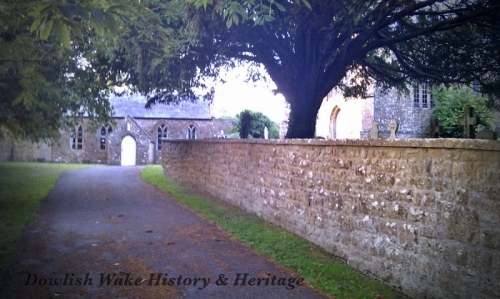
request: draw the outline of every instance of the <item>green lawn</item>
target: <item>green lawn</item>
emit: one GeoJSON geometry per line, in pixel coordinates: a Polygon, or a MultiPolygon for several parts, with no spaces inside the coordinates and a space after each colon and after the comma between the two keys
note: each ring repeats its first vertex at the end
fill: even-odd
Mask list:
{"type": "Polygon", "coordinates": [[[64,171],[88,167],[91,165],[69,164],[39,163],[0,163],[0,272],[7,256],[13,252],[17,246],[22,228],[32,219],[42,200],[46,197],[58,178],[64,171]]]}
{"type": "Polygon", "coordinates": [[[333,296],[337,298],[409,298],[393,289],[358,272],[320,248],[303,239],[276,226],[270,224],[253,214],[245,212],[235,207],[214,199],[189,192],[166,178],[160,165],[146,167],[142,173],[142,179],[156,186],[163,191],[169,194],[195,211],[205,218],[211,220],[235,239],[250,246],[260,253],[268,255],[277,262],[296,271],[302,277],[315,288],[333,296]]]}

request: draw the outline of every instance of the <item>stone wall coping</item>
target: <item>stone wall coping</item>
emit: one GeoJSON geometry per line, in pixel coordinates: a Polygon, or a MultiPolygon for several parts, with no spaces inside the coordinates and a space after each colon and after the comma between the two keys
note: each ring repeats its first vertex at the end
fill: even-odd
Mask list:
{"type": "Polygon", "coordinates": [[[463,149],[468,149],[490,151],[500,151],[500,140],[463,139],[448,138],[426,139],[397,139],[393,140],[383,139],[375,139],[371,140],[365,139],[339,139],[335,140],[313,139],[224,139],[200,139],[196,140],[180,139],[169,139],[163,138],[162,141],[167,142],[191,142],[214,143],[258,144],[274,146],[279,145],[294,145],[305,146],[309,145],[320,146],[349,146],[372,147],[394,147],[417,148],[463,149]]]}

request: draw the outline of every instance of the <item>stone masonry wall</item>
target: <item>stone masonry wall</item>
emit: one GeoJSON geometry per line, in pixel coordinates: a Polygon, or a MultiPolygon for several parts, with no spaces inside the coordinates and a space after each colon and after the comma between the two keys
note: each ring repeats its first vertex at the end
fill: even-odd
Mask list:
{"type": "Polygon", "coordinates": [[[51,157],[51,148],[47,144],[43,142],[39,142],[35,143],[27,140],[12,140],[8,135],[0,136],[0,162],[10,161],[11,162],[37,162],[50,161],[51,157]]]}
{"type": "Polygon", "coordinates": [[[349,264],[362,272],[375,276],[392,285],[400,287],[407,294],[415,298],[500,298],[500,142],[492,141],[438,139],[411,139],[390,141],[384,140],[202,140],[194,141],[178,140],[165,142],[163,149],[164,172],[177,181],[191,185],[240,207],[253,212],[323,247],[330,252],[346,260],[349,264]]]}
{"type": "Polygon", "coordinates": [[[380,138],[388,138],[390,134],[390,130],[389,126],[391,119],[395,119],[398,125],[397,134],[398,138],[418,138],[427,137],[425,133],[425,128],[429,125],[432,112],[432,108],[413,107],[413,94],[398,93],[394,88],[385,92],[380,90],[377,86],[375,90],[373,120],[379,124],[380,138]]]}

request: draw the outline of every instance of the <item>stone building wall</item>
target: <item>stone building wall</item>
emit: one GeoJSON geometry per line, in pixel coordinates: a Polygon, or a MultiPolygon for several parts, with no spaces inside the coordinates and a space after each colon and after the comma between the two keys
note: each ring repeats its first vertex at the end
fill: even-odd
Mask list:
{"type": "Polygon", "coordinates": [[[500,142],[457,139],[411,139],[390,141],[386,140],[230,140],[168,141],[163,146],[164,172],[177,181],[191,185],[242,208],[253,212],[323,247],[361,272],[376,276],[391,285],[401,287],[405,293],[415,298],[500,298],[500,142]]]}
{"type": "Polygon", "coordinates": [[[50,161],[51,157],[51,147],[44,142],[40,142],[36,143],[25,140],[20,141],[16,141],[12,140],[9,136],[5,135],[0,140],[0,161],[21,162],[33,162],[37,161],[41,162],[46,161],[50,161]]]}
{"type": "Polygon", "coordinates": [[[59,141],[51,146],[52,152],[51,157],[48,161],[54,162],[75,163],[100,163],[105,164],[107,160],[107,150],[100,150],[100,133],[101,127],[92,127],[87,119],[82,119],[74,128],[74,132],[81,125],[83,133],[82,149],[74,148],[71,147],[70,138],[70,131],[65,131],[61,132],[61,137],[59,141]]]}
{"type": "Polygon", "coordinates": [[[379,87],[375,87],[374,109],[373,116],[374,121],[378,123],[380,135],[381,138],[388,138],[390,133],[389,124],[394,117],[398,124],[398,129],[397,134],[398,138],[421,138],[426,137],[425,132],[426,127],[429,125],[432,111],[429,99],[428,108],[414,107],[413,97],[411,93],[398,92],[394,88],[384,92],[379,87]]]}
{"type": "Polygon", "coordinates": [[[230,131],[237,123],[237,119],[214,119],[213,132],[212,138],[216,138],[220,136],[227,136],[229,130],[230,131]]]}
{"type": "Polygon", "coordinates": [[[132,118],[128,116],[121,121],[117,121],[112,133],[109,135],[108,148],[108,157],[107,164],[114,165],[121,165],[121,151],[122,153],[121,145],[122,141],[125,136],[130,136],[136,141],[136,165],[144,165],[149,163],[149,151],[150,147],[149,144],[154,141],[153,137],[132,118]]]}

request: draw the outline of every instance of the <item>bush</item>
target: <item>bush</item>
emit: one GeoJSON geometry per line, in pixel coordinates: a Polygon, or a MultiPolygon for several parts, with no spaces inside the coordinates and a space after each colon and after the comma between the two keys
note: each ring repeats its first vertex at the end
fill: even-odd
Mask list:
{"type": "MultiPolygon", "coordinates": [[[[446,87],[442,86],[431,90],[436,103],[436,105],[431,116],[438,119],[439,125],[444,129],[440,134],[441,137],[459,138],[464,137],[463,126],[459,125],[459,119],[464,118],[464,110],[468,105],[474,109],[474,116],[479,117],[479,123],[483,125],[486,129],[491,129],[495,117],[488,107],[487,104],[487,100],[467,86],[462,86],[446,87]]],[[[473,127],[477,128],[477,125],[473,127]]]]}

